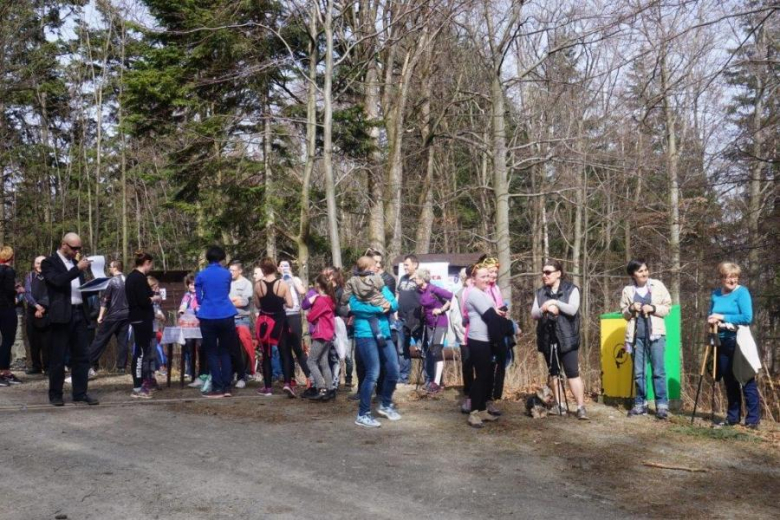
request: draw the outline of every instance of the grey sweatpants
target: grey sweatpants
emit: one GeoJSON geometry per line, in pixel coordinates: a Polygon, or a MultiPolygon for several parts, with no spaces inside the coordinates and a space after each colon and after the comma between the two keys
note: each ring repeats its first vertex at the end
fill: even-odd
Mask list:
{"type": "Polygon", "coordinates": [[[333,388],[333,379],[330,367],[328,361],[328,354],[331,346],[331,342],[326,342],[320,339],[314,339],[312,341],[307,363],[315,384],[318,389],[327,389],[329,390],[333,388]]]}

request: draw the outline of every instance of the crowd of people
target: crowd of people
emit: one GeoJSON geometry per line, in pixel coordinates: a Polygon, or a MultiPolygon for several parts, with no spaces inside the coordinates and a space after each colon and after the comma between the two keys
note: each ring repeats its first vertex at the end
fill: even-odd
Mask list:
{"type": "MultiPolygon", "coordinates": [[[[202,339],[188,338],[183,346],[186,374],[206,399],[227,399],[253,379],[260,382],[257,394],[273,396],[275,380],[281,379],[281,393],[323,403],[335,398],[340,387],[351,390],[356,372],[358,390],[349,397],[357,402],[356,425],[372,429],[382,425],[375,415],[394,422],[402,418],[392,398],[398,384],[410,384],[413,358],[419,357],[421,390],[434,396],[443,391],[444,346],[461,349],[463,392],[461,409],[471,427],[481,428],[503,415],[496,403],[502,399],[505,375],[519,331],[497,284],[499,261],[486,255],[461,272],[455,293],[437,284],[415,255],[406,255],[399,280],[385,270],[382,253],[368,249],[346,277],[340,268],[328,267],[317,274],[309,288],[294,274],[289,261],[264,258],[254,266],[252,281],[247,280],[240,260],[225,266],[226,252],[216,245],[206,250],[206,268],[182,280],[186,290],[178,308],[179,324],[199,328],[202,339]],[[296,381],[296,363],[306,381],[305,388],[296,381]],[[308,327],[310,344],[305,346],[304,321],[308,327]]],[[[156,348],[162,329],[161,297],[158,283],[150,275],[155,261],[148,252],[136,252],[133,270],[125,276],[122,261],[110,262],[111,279],[99,295],[81,291],[90,261],[81,255],[82,243],[77,234],[67,233],[54,255],[37,257],[22,284],[17,279],[12,248],[0,247],[0,387],[22,383],[10,370],[10,351],[18,327],[16,305],[23,300],[30,357],[27,374],[48,374],[50,404],[62,407],[66,364],[74,403],[97,405],[99,401],[88,393],[88,382],[112,337],[116,338],[117,373],[124,374],[129,356],[133,398],[152,399],[157,388],[155,373],[162,360],[156,348]],[[96,329],[91,340],[88,333],[91,307],[97,307],[96,329]]],[[[554,400],[553,413],[566,415],[568,408],[563,375],[574,398],[577,419],[587,420],[583,382],[579,374],[580,290],[568,277],[560,260],[548,260],[543,267],[530,312],[536,323],[537,348],[546,361],[554,400]]],[[[648,414],[645,365],[651,361],[656,418],[667,419],[670,411],[664,365],[665,319],[673,304],[664,283],[651,277],[646,261],[635,258],[626,265],[630,282],[622,291],[620,306],[627,323],[625,343],[634,360],[634,403],[628,417],[648,414]]],[[[740,383],[732,373],[738,328],[752,323],[752,302],[748,289],[739,285],[740,268],[726,261],[718,266],[722,286],[712,293],[708,324],[717,327],[721,342],[716,378],[725,380],[728,400],[727,425],[740,423],[744,394],[747,427],[757,427],[760,418],[756,379],[740,383]]]]}

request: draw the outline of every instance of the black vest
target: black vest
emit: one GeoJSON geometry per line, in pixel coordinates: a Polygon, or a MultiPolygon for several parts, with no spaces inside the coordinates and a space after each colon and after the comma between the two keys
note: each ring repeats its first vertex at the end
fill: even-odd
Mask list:
{"type": "MultiPolygon", "coordinates": [[[[580,337],[580,315],[578,311],[573,317],[560,313],[556,318],[545,314],[537,323],[537,345],[540,352],[547,352],[552,341],[557,341],[560,354],[579,349],[580,337]]],[[[567,304],[574,289],[580,289],[568,281],[561,281],[557,292],[553,293],[550,287],[545,286],[537,290],[536,297],[540,308],[546,300],[558,300],[567,304]]]]}

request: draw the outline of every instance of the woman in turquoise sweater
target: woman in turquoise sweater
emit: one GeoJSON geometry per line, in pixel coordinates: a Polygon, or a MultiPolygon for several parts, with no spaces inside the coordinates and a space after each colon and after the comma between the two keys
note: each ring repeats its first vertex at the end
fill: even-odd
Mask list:
{"type": "Polygon", "coordinates": [[[718,368],[717,380],[723,378],[727,391],[728,407],[726,424],[733,425],[740,423],[741,416],[742,394],[744,396],[747,413],[744,424],[750,428],[757,428],[760,421],[760,410],[759,395],[755,377],[740,388],[740,384],[733,374],[732,365],[737,346],[736,339],[737,326],[751,324],[753,318],[752,299],[747,288],[739,285],[740,267],[732,262],[722,262],[718,266],[722,287],[713,291],[708,319],[709,325],[718,324],[721,346],[718,350],[718,368]]]}

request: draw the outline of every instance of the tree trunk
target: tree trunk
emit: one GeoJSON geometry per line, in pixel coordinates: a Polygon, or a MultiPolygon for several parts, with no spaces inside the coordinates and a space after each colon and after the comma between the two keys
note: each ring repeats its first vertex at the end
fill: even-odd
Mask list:
{"type": "Polygon", "coordinates": [[[333,265],[338,268],[342,267],[341,243],[338,225],[338,218],[335,193],[335,184],[333,168],[332,121],[332,87],[333,65],[333,0],[326,0],[326,6],[325,27],[326,47],[324,89],[324,104],[323,108],[324,114],[323,128],[324,140],[323,148],[324,158],[323,164],[325,177],[328,227],[333,265]]]}
{"type": "Polygon", "coordinates": [[[662,46],[660,61],[660,71],[664,114],[666,130],[666,160],[668,173],[670,241],[671,270],[671,285],[670,290],[673,303],[680,304],[680,281],[681,265],[680,236],[681,230],[679,200],[680,194],[678,174],[678,167],[679,155],[677,147],[677,139],[675,127],[676,117],[670,99],[671,94],[668,89],[668,73],[666,59],[666,47],[662,46]]]}
{"type": "Polygon", "coordinates": [[[419,199],[421,210],[416,235],[416,242],[415,253],[420,254],[429,254],[434,219],[433,200],[434,151],[431,121],[431,98],[432,94],[431,73],[433,65],[431,61],[431,47],[427,45],[425,53],[425,67],[422,80],[422,93],[423,97],[421,111],[423,122],[421,135],[423,147],[427,152],[426,171],[419,199]]]}
{"type": "MultiPolygon", "coordinates": [[[[748,212],[749,249],[748,258],[748,276],[751,287],[757,290],[761,287],[760,280],[761,255],[762,251],[760,235],[760,226],[762,210],[762,188],[764,183],[763,174],[764,163],[759,159],[763,156],[764,138],[764,133],[762,129],[762,116],[764,109],[764,68],[762,65],[760,70],[754,75],[755,87],[755,100],[751,128],[753,137],[752,154],[752,163],[750,169],[748,212]]],[[[765,27],[760,27],[756,35],[756,46],[758,56],[766,57],[765,42],[765,27]]]]}
{"type": "Polygon", "coordinates": [[[587,173],[583,148],[583,140],[584,138],[582,121],[580,121],[578,131],[577,147],[579,159],[583,164],[575,166],[575,185],[576,189],[575,196],[576,203],[575,208],[574,237],[572,252],[572,270],[574,283],[582,288],[582,265],[581,261],[583,234],[583,215],[586,210],[586,171],[587,173]]]}
{"type": "Polygon", "coordinates": [[[511,260],[509,222],[509,184],[508,175],[504,96],[503,89],[501,84],[500,68],[494,72],[491,84],[492,123],[493,139],[493,184],[496,208],[495,237],[498,259],[500,264],[499,271],[498,284],[506,301],[512,302],[511,275],[511,260]]]}
{"type": "Polygon", "coordinates": [[[274,186],[273,173],[271,165],[271,142],[272,138],[271,125],[271,113],[270,102],[266,96],[265,111],[263,125],[263,156],[264,178],[265,195],[264,200],[266,223],[265,229],[266,233],[266,255],[270,258],[275,259],[277,255],[276,236],[276,228],[274,204],[274,186]]]}

